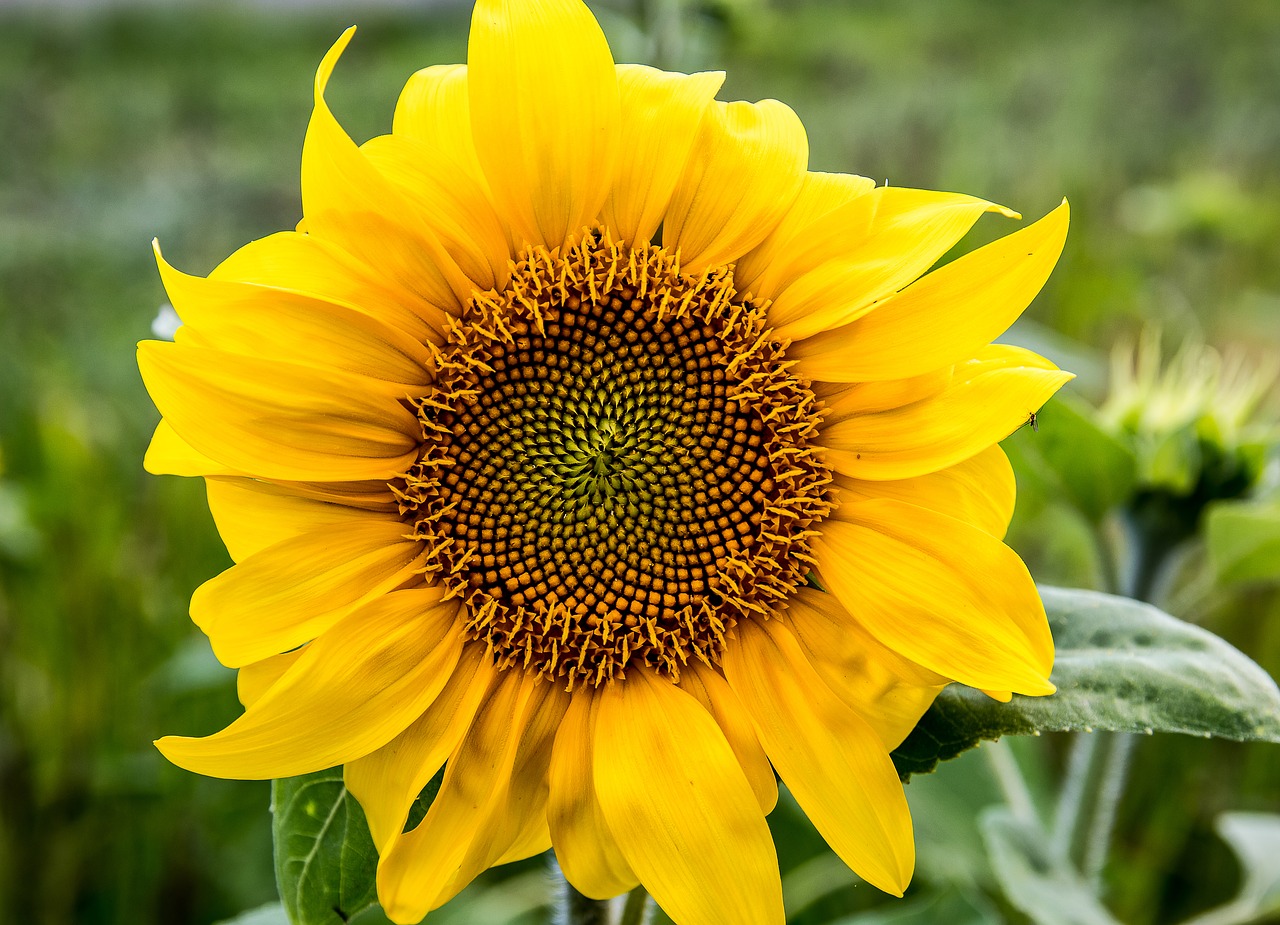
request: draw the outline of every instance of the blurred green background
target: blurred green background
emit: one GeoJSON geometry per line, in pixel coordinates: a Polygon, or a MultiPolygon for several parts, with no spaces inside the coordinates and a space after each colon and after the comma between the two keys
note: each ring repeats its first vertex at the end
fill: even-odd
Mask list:
{"type": "MultiPolygon", "coordinates": [[[[415,68],[465,59],[465,8],[304,8],[287,9],[182,5],[88,11],[0,7],[0,922],[208,924],[273,899],[267,784],[205,780],[167,765],[149,743],[163,733],[210,733],[238,714],[233,673],[220,667],[185,614],[192,589],[228,565],[197,481],[145,476],[140,462],[157,415],[143,390],[132,356],[164,300],[148,244],[157,235],[175,266],[203,274],[238,246],[298,221],[298,164],[316,63],[345,26],[362,26],[329,88],[332,107],[357,141],[388,130],[397,90],[415,68]]],[[[891,184],[973,192],[1037,217],[1068,196],[1073,230],[1058,270],[1013,337],[1081,374],[1074,388],[1095,401],[1106,391],[1106,353],[1117,339],[1157,321],[1172,344],[1187,333],[1263,355],[1280,347],[1280,7],[1270,0],[1151,2],[857,2],[726,0],[674,10],[661,0],[631,5],[595,6],[619,58],[730,72],[721,98],[779,98],[793,105],[810,131],[813,168],[860,173],[891,184]]],[[[1123,802],[1107,900],[1126,923],[1170,922],[1229,897],[1240,874],[1210,825],[1222,809],[1280,810],[1276,749],[1162,736],[1140,742],[1133,783],[1123,802]]],[[[907,788],[915,806],[921,885],[983,886],[986,877],[972,816],[998,795],[972,753],[907,788]]],[[[774,816],[790,896],[820,896],[792,921],[820,922],[879,900],[829,864],[817,837],[785,801],[774,816]]],[[[1178,615],[1210,626],[1280,676],[1280,606],[1273,585],[1262,583],[1186,596],[1178,615]]],[[[1041,581],[1096,584],[1080,525],[1028,488],[1013,540],[1041,581]]],[[[1029,771],[1049,782],[1061,767],[1062,742],[1017,743],[1029,771]]],[[[970,248],[1015,226],[988,217],[961,247],[970,248]]]]}

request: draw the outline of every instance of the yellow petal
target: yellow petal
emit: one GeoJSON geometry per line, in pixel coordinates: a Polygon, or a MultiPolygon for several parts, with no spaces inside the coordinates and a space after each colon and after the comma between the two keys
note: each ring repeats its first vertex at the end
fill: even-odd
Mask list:
{"type": "Polygon", "coordinates": [[[1021,314],[1044,285],[1061,252],[1067,231],[1068,209],[1065,203],[1038,222],[960,258],[930,273],[848,325],[822,332],[791,345],[787,358],[798,360],[796,371],[806,378],[847,382],[904,378],[962,361],[999,336],[1021,314]]]}
{"type": "Polygon", "coordinates": [[[252,284],[192,276],[176,270],[165,261],[157,245],[153,245],[162,280],[173,306],[184,322],[178,338],[182,343],[213,348],[244,355],[354,373],[383,386],[384,393],[392,399],[424,395],[432,378],[429,369],[433,360],[420,341],[375,318],[339,304],[294,293],[266,289],[252,284]]]}
{"type": "Polygon", "coordinates": [[[844,609],[832,594],[802,588],[790,598],[787,609],[779,618],[795,636],[806,658],[830,689],[861,716],[876,732],[886,750],[895,749],[916,724],[948,679],[914,663],[881,644],[844,609]]]}
{"type": "Polygon", "coordinates": [[[315,77],[314,108],[304,142],[301,173],[304,222],[307,233],[330,241],[371,266],[398,286],[418,295],[428,303],[458,312],[476,287],[450,257],[433,229],[433,215],[421,210],[373,166],[337,122],[324,99],[324,91],[335,64],[354,33],[354,27],[346,31],[324,57],[315,77]]]}
{"type": "Polygon", "coordinates": [[[202,347],[146,341],[138,345],[138,363],[147,388],[160,411],[177,434],[195,449],[235,471],[267,478],[332,480],[389,479],[404,471],[416,460],[421,428],[415,415],[399,402],[388,398],[379,383],[362,376],[243,356],[202,347]]]}
{"type": "Polygon", "coordinates": [[[873,729],[823,683],[790,633],[777,620],[739,623],[736,642],[724,651],[724,669],[729,682],[755,724],[758,735],[779,774],[803,810],[837,855],[870,884],[895,895],[902,895],[912,875],[914,860],[911,820],[902,787],[886,749],[873,729]]]}
{"type": "Polygon", "coordinates": [[[694,144],[704,114],[724,80],[723,73],[678,74],[639,65],[617,65],[617,76],[622,114],[620,155],[615,182],[603,209],[603,222],[618,239],[634,244],[649,243],[659,227],[694,144]]]}
{"type": "Polygon", "coordinates": [[[771,812],[776,804],[778,793],[774,771],[757,739],[749,718],[719,672],[693,661],[681,672],[680,687],[695,697],[703,707],[716,721],[744,771],[762,810],[766,815],[771,812]]]}
{"type": "Polygon", "coordinates": [[[507,217],[516,233],[517,243],[543,244],[553,249],[596,219],[612,184],[619,145],[619,99],[614,64],[606,41],[590,11],[578,0],[479,0],[473,12],[468,55],[468,84],[471,124],[477,153],[500,213],[507,217]]]}
{"type": "Polygon", "coordinates": [[[242,705],[247,708],[256,703],[293,665],[305,650],[305,646],[291,651],[282,653],[241,667],[237,674],[237,696],[242,705]]]}
{"type": "Polygon", "coordinates": [[[843,504],[822,525],[822,536],[811,542],[823,585],[883,644],[922,666],[974,687],[1034,695],[1049,694],[1055,689],[1047,679],[1053,662],[1053,642],[1036,588],[1018,554],[985,531],[935,512],[891,499],[843,504]]]}
{"type": "Polygon", "coordinates": [[[927,508],[971,524],[998,538],[1004,537],[1014,509],[1016,488],[1013,470],[1003,450],[996,444],[967,460],[938,471],[906,479],[871,481],[835,476],[841,502],[890,498],[927,508]]]}
{"type": "Polygon", "coordinates": [[[827,428],[854,417],[898,409],[941,394],[955,379],[955,367],[944,367],[928,373],[910,378],[859,383],[838,383],[814,382],[812,386],[815,395],[828,406],[824,420],[827,428]]]}
{"type": "Polygon", "coordinates": [[[286,490],[300,497],[328,504],[335,504],[377,513],[398,513],[398,503],[385,480],[375,480],[318,482],[280,481],[271,483],[276,487],[286,490]]]}
{"type": "Polygon", "coordinates": [[[329,301],[372,316],[422,342],[443,343],[449,315],[443,306],[429,303],[420,294],[402,286],[332,243],[299,232],[280,232],[242,246],[211,272],[210,279],[251,284],[267,290],[289,292],[329,301]]]}
{"type": "Polygon", "coordinates": [[[155,743],[168,760],[185,769],[212,776],[248,779],[289,777],[341,764],[369,753],[397,735],[433,701],[456,663],[462,643],[457,601],[440,602],[438,589],[394,592],[359,610],[307,647],[292,667],[243,715],[223,731],[201,739],[169,736],[155,743]]]}
{"type": "Polygon", "coordinates": [[[795,201],[805,180],[808,152],[807,135],[798,117],[789,107],[773,99],[757,103],[713,101],[707,109],[699,135],[684,171],[674,190],[663,227],[663,245],[679,249],[682,268],[692,273],[729,263],[756,247],[781,221],[795,201]]]}
{"type": "Polygon", "coordinates": [[[592,747],[595,691],[587,687],[575,693],[558,730],[549,772],[550,789],[548,820],[557,859],[566,878],[578,891],[591,898],[608,899],[632,890],[639,882],[623,857],[605,821],[595,792],[592,747]]]}
{"type": "Polygon", "coordinates": [[[162,419],[157,426],[144,457],[144,467],[147,472],[158,475],[167,474],[183,476],[234,476],[242,473],[212,459],[196,450],[176,434],[169,422],[162,419]]]}
{"type": "Polygon", "coordinates": [[[344,783],[362,805],[375,846],[384,854],[390,841],[401,834],[415,800],[457,747],[470,725],[482,701],[493,685],[496,672],[482,645],[465,646],[455,669],[438,695],[425,712],[401,733],[381,748],[344,766],[344,783]]]}
{"type": "Polygon", "coordinates": [[[768,314],[777,336],[796,340],[848,323],[923,274],[967,232],[982,213],[996,210],[1010,216],[1017,214],[989,202],[964,195],[883,186],[819,217],[804,230],[799,246],[788,252],[781,251],[757,284],[756,297],[773,300],[768,314]]]}
{"type": "Polygon", "coordinates": [[[482,191],[491,204],[491,197],[475,148],[471,125],[466,65],[434,65],[415,72],[407,82],[397,101],[393,119],[393,134],[413,139],[428,145],[449,163],[445,176],[466,176],[468,184],[482,191]]]}
{"type": "MultiPolygon", "coordinates": [[[[875,189],[875,181],[860,176],[810,171],[806,175],[799,194],[791,208],[765,239],[737,262],[734,272],[735,283],[740,292],[749,292],[769,299],[780,290],[780,283],[790,268],[803,262],[820,262],[831,258],[827,241],[816,240],[809,235],[809,228],[835,210],[846,209],[844,223],[849,221],[848,204],[875,189]],[[806,258],[806,250],[814,253],[806,258]]],[[[866,207],[866,222],[870,221],[872,210],[866,207]]]]}
{"type": "Polygon", "coordinates": [[[191,617],[209,637],[217,658],[230,667],[238,667],[296,647],[325,632],[354,608],[403,584],[419,571],[420,543],[403,539],[404,525],[394,521],[371,521],[339,529],[323,528],[279,543],[249,557],[196,589],[191,602],[191,617]]]}
{"type": "Polygon", "coordinates": [[[415,923],[422,919],[458,874],[476,840],[485,840],[495,828],[495,815],[505,808],[517,749],[539,700],[538,689],[550,686],[532,676],[510,670],[500,673],[493,689],[480,708],[465,737],[448,761],[440,790],[422,822],[410,832],[389,841],[379,864],[377,875],[378,897],[387,915],[397,923],[415,923]]]}
{"type": "Polygon", "coordinates": [[[238,562],[279,542],[329,526],[339,533],[347,527],[369,522],[394,522],[400,524],[401,533],[405,532],[404,524],[393,514],[382,514],[317,500],[298,493],[291,486],[240,478],[211,478],[206,483],[209,506],[220,535],[233,559],[238,562]]]}
{"type": "Polygon", "coordinates": [[[383,135],[372,139],[361,146],[361,151],[372,165],[390,181],[423,213],[431,216],[432,228],[450,257],[479,291],[504,287],[509,279],[510,252],[505,230],[493,208],[488,191],[469,174],[458,172],[449,157],[430,144],[404,135],[383,135]]]}
{"type": "Polygon", "coordinates": [[[437,907],[450,900],[478,875],[494,865],[523,859],[547,850],[551,845],[547,816],[548,800],[548,771],[556,732],[569,702],[569,695],[558,685],[543,680],[538,682],[516,752],[502,805],[494,811],[485,825],[477,831],[457,872],[433,902],[437,907]]]}
{"type": "Polygon", "coordinates": [[[993,345],[968,362],[955,367],[947,387],[932,397],[874,413],[848,415],[840,396],[828,402],[834,417],[840,420],[822,429],[821,438],[827,464],[851,477],[876,480],[909,478],[948,467],[973,456],[1007,436],[1028,420],[1061,386],[1074,377],[1032,353],[1016,348],[993,345]]]}
{"type": "Polygon", "coordinates": [[[782,925],[784,918],[778,867],[770,833],[743,770],[716,723],[694,698],[642,667],[630,669],[625,680],[611,682],[598,695],[593,752],[596,791],[605,818],[627,862],[666,914],[682,925],[782,925]]]}

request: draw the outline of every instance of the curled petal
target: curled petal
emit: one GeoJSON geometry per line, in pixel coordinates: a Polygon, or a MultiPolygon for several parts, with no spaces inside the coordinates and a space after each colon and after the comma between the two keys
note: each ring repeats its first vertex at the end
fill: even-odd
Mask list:
{"type": "Polygon", "coordinates": [[[201,774],[242,779],[268,779],[294,776],[342,764],[367,754],[396,736],[434,700],[459,657],[462,641],[456,601],[441,603],[437,589],[398,592],[384,597],[359,610],[308,646],[288,670],[238,719],[219,733],[199,739],[172,736],[157,740],[157,746],[173,764],[201,774]]]}

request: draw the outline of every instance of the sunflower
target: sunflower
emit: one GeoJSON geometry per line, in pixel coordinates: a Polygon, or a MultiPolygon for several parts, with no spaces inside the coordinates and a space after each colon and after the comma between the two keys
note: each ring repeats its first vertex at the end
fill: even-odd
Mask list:
{"type": "Polygon", "coordinates": [[[165,287],[184,323],[173,343],[143,342],[138,364],[162,418],[145,460],[150,472],[205,477],[212,514],[236,564],[195,591],[190,612],[224,665],[237,668],[244,714],[218,734],[157,742],[167,759],[194,772],[230,778],[274,779],[341,765],[379,849],[378,896],[395,922],[415,922],[491,866],[553,849],[568,880],[587,897],[608,898],[642,884],[679,924],[783,922],[779,869],[766,821],[781,778],[836,853],[870,884],[901,896],[915,861],[909,812],[889,755],[950,680],[1007,697],[1047,694],[1054,645],[1027,569],[1002,540],[1015,498],[1011,468],[997,445],[1071,377],[1032,352],[990,343],[1030,304],[1060,254],[1067,223],[1066,203],[1041,220],[927,273],[985,212],[1016,213],[967,195],[885,187],[856,176],[809,172],[805,130],[785,104],[716,101],[722,77],[615,64],[598,24],[579,0],[480,0],[473,15],[467,65],[430,67],[413,75],[396,105],[392,133],[357,146],[338,125],[322,95],[350,31],[322,59],[302,159],[302,223],[241,248],[205,278],[181,274],[157,255],[165,287]],[[405,830],[413,800],[442,767],[442,784],[424,820],[405,830]]]}

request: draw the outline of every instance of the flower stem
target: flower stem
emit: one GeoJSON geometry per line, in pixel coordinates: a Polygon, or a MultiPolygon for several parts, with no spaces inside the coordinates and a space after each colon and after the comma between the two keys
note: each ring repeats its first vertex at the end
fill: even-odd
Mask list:
{"type": "Polygon", "coordinates": [[[1039,818],[1027,783],[1008,744],[999,740],[984,744],[981,750],[987,757],[988,763],[1007,803],[1016,816],[1029,822],[1039,824],[1039,818]]]}
{"type": "Polygon", "coordinates": [[[559,887],[555,903],[555,914],[552,921],[559,925],[611,925],[610,907],[610,901],[592,899],[579,892],[569,883],[556,863],[552,861],[551,865],[552,873],[559,887]]]}
{"type": "Polygon", "coordinates": [[[638,886],[628,894],[619,925],[646,925],[648,919],[649,903],[649,896],[643,886],[638,886]]]}
{"type": "Polygon", "coordinates": [[[572,884],[565,880],[559,903],[562,913],[556,920],[566,925],[609,925],[609,899],[595,899],[585,896],[573,889],[572,884]]]}
{"type": "Polygon", "coordinates": [[[1051,834],[1051,851],[1062,859],[1069,859],[1077,842],[1087,786],[1096,762],[1098,734],[1079,732],[1074,734],[1063,784],[1055,809],[1051,834]]]}
{"type": "Polygon", "coordinates": [[[1101,886],[1101,877],[1106,861],[1115,824],[1118,805],[1125,788],[1135,739],[1132,733],[1111,733],[1109,747],[1084,848],[1082,872],[1096,894],[1101,886]]]}

